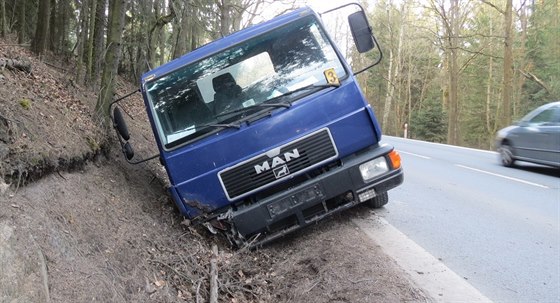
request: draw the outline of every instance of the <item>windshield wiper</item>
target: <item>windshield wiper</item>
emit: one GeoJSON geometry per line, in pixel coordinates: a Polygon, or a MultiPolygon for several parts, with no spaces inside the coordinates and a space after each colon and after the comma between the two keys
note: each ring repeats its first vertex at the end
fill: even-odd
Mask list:
{"type": "Polygon", "coordinates": [[[203,129],[209,127],[218,127],[229,128],[233,128],[240,129],[241,127],[241,125],[232,123],[208,123],[210,124],[205,124],[197,126],[197,128],[201,128],[203,129]]]}
{"type": "Polygon", "coordinates": [[[281,102],[279,103],[266,103],[256,104],[248,107],[242,108],[237,109],[222,113],[216,115],[215,118],[226,116],[232,114],[249,111],[256,108],[265,108],[269,107],[274,108],[282,107],[287,108],[291,107],[292,104],[289,102],[281,102]]]}
{"type": "MultiPolygon", "coordinates": [[[[249,111],[256,108],[265,108],[269,107],[272,108],[278,108],[280,107],[289,108],[293,105],[290,101],[276,102],[274,103],[265,101],[264,103],[256,104],[248,107],[232,110],[227,112],[221,113],[215,116],[216,118],[232,114],[249,111]]],[[[279,99],[297,92],[318,88],[338,87],[341,85],[332,83],[330,84],[313,84],[301,87],[283,94],[279,96],[273,98],[267,101],[275,100],[279,99]]]]}
{"type": "Polygon", "coordinates": [[[274,99],[282,98],[282,97],[293,94],[297,92],[308,90],[316,88],[321,88],[338,87],[341,85],[339,84],[331,83],[328,83],[324,84],[313,84],[301,87],[283,94],[277,97],[273,98],[274,99]]]}

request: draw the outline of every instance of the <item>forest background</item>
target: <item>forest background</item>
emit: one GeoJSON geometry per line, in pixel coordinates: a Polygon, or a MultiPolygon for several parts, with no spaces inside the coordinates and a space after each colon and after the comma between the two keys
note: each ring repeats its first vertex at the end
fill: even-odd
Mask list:
{"type": "MultiPolygon", "coordinates": [[[[381,122],[385,134],[403,136],[406,124],[408,137],[430,141],[488,149],[492,149],[496,131],[518,119],[537,106],[560,99],[560,6],[557,0],[380,0],[376,1],[358,1],[367,9],[373,30],[384,54],[381,64],[369,71],[359,75],[363,90],[381,122]]],[[[40,57],[55,55],[65,61],[65,68],[76,83],[100,92],[96,107],[101,122],[106,120],[107,106],[114,97],[114,80],[117,74],[137,84],[141,74],[182,55],[199,46],[272,16],[309,3],[302,0],[164,0],[0,0],[0,35],[29,48],[40,57]]],[[[360,57],[352,47],[341,47],[355,70],[365,67],[377,54],[360,57]]],[[[342,20],[329,20],[325,14],[325,22],[332,25],[330,33],[339,45],[350,46],[348,32],[337,26],[342,20]]]]}

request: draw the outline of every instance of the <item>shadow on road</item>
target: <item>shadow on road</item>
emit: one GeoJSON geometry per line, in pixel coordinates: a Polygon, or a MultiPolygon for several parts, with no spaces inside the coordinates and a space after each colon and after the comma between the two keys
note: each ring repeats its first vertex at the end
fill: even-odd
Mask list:
{"type": "Polygon", "coordinates": [[[560,168],[551,167],[545,166],[540,166],[540,165],[523,162],[519,163],[516,163],[514,167],[512,168],[516,169],[535,173],[556,177],[560,177],[560,168]]]}

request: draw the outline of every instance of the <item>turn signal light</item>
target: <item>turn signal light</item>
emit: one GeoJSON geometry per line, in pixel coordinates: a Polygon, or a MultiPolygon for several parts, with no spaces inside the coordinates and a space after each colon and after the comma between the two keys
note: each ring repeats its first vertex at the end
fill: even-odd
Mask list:
{"type": "Polygon", "coordinates": [[[389,157],[393,168],[396,169],[400,168],[401,166],[401,158],[399,154],[396,150],[394,150],[389,153],[389,157]]]}

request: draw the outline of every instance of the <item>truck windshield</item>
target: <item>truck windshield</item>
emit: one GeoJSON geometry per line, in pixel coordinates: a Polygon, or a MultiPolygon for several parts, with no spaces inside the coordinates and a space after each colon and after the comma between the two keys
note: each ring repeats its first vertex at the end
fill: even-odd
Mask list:
{"type": "Polygon", "coordinates": [[[164,146],[170,148],[225,127],[238,126],[247,116],[261,112],[268,111],[276,105],[286,108],[305,94],[313,92],[313,88],[327,87],[326,73],[335,73],[338,78],[345,78],[347,74],[332,46],[314,16],[308,16],[299,20],[260,35],[198,61],[184,66],[170,73],[146,83],[145,88],[155,119],[155,123],[164,146]]]}

